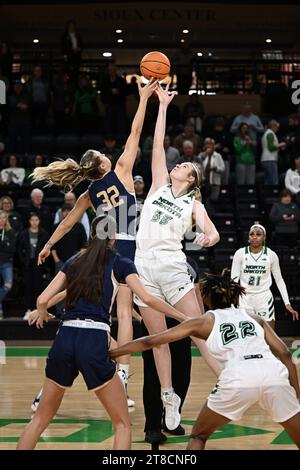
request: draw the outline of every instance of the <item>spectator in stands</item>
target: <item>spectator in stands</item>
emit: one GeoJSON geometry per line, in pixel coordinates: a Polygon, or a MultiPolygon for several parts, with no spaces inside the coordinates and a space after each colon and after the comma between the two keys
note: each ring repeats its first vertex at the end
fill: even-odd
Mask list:
{"type": "Polygon", "coordinates": [[[16,248],[16,236],[10,225],[8,218],[8,215],[3,209],[0,213],[0,276],[4,282],[0,287],[0,319],[4,318],[3,317],[3,301],[6,296],[11,289],[13,284],[13,259],[16,248]]]}
{"type": "Polygon", "coordinates": [[[286,171],[293,163],[293,156],[298,153],[300,156],[300,116],[295,113],[290,115],[289,114],[288,123],[288,128],[286,132],[282,136],[282,140],[287,144],[284,153],[283,165],[283,171],[286,171]]]}
{"type": "Polygon", "coordinates": [[[68,74],[63,71],[58,76],[54,83],[53,88],[52,103],[54,115],[55,125],[55,129],[58,134],[71,131],[73,126],[72,112],[74,101],[74,93],[75,95],[74,87],[71,82],[68,74]]]}
{"type": "Polygon", "coordinates": [[[3,75],[7,77],[9,81],[10,82],[11,82],[12,72],[12,68],[13,56],[11,51],[7,43],[3,42],[2,42],[0,46],[0,66],[2,70],[3,75]]]}
{"type": "Polygon", "coordinates": [[[216,152],[215,147],[215,141],[211,138],[206,144],[204,152],[201,154],[203,162],[203,168],[205,183],[206,186],[209,185],[209,199],[212,201],[217,201],[220,193],[221,183],[221,176],[225,169],[225,164],[220,153],[216,152]]]}
{"type": "Polygon", "coordinates": [[[175,56],[173,61],[174,67],[174,71],[176,75],[177,79],[177,90],[180,95],[184,94],[188,94],[192,84],[192,78],[193,66],[196,58],[194,52],[190,50],[188,42],[184,41],[175,56]]]}
{"type": "Polygon", "coordinates": [[[126,97],[128,92],[126,80],[117,74],[117,66],[113,63],[109,63],[108,66],[107,72],[103,78],[101,89],[101,99],[105,106],[105,134],[114,134],[119,138],[124,140],[126,133],[127,122],[126,115],[126,97]]]}
{"type": "Polygon", "coordinates": [[[147,194],[145,191],[145,184],[142,176],[138,175],[135,175],[133,179],[134,183],[134,187],[137,200],[145,200],[147,196],[147,194]]]}
{"type": "Polygon", "coordinates": [[[238,132],[234,139],[233,144],[235,153],[236,169],[236,185],[255,185],[255,158],[256,140],[253,140],[250,136],[250,130],[248,124],[241,122],[238,128],[238,132]]]}
{"type": "MultiPolygon", "coordinates": [[[[86,243],[87,239],[86,232],[81,222],[77,222],[67,234],[60,240],[55,244],[55,248],[52,249],[51,253],[55,263],[55,274],[59,271],[64,262],[82,249],[83,249],[86,243]]],[[[72,209],[72,206],[68,204],[64,204],[60,209],[62,218],[61,220],[65,219],[72,209]]],[[[53,231],[56,229],[60,222],[60,221],[53,226],[53,231]]]]}
{"type": "MultiPolygon", "coordinates": [[[[37,154],[32,156],[28,157],[27,162],[27,168],[25,171],[25,178],[23,184],[24,185],[31,185],[32,181],[30,177],[30,176],[34,169],[38,167],[42,167],[47,165],[47,160],[45,155],[39,154],[37,154]]],[[[46,182],[38,182],[34,184],[37,186],[44,187],[46,184],[46,182]]]]}
{"type": "Polygon", "coordinates": [[[8,152],[16,152],[17,148],[18,138],[20,137],[21,141],[19,149],[21,153],[29,152],[31,136],[30,119],[29,111],[30,111],[28,91],[24,87],[20,80],[14,80],[13,87],[11,94],[7,97],[8,115],[9,113],[8,122],[8,144],[7,148],[8,152]]]}
{"type": "Polygon", "coordinates": [[[29,96],[31,109],[32,129],[34,133],[38,133],[45,132],[47,125],[47,121],[48,109],[50,101],[50,91],[48,82],[44,79],[42,69],[40,65],[36,65],[33,70],[33,74],[31,79],[27,83],[27,88],[29,96]]]}
{"type": "Polygon", "coordinates": [[[0,81],[4,82],[6,88],[6,92],[8,92],[10,84],[8,77],[5,74],[4,76],[3,70],[1,66],[1,61],[0,64],[0,81]]]}
{"type": "Polygon", "coordinates": [[[35,213],[31,213],[29,217],[28,224],[29,226],[19,234],[17,241],[17,251],[24,281],[25,287],[25,296],[26,312],[23,320],[27,320],[31,311],[35,309],[37,297],[43,290],[45,286],[47,271],[47,265],[37,265],[37,260],[38,254],[48,239],[49,235],[40,225],[40,217],[35,213]]]}
{"type": "Polygon", "coordinates": [[[143,158],[147,159],[147,161],[151,161],[152,152],[153,144],[153,137],[152,135],[148,135],[145,139],[142,146],[142,152],[143,158]]]}
{"type": "Polygon", "coordinates": [[[194,145],[194,150],[197,155],[200,150],[200,149],[202,142],[198,134],[195,134],[194,129],[194,127],[190,125],[185,125],[184,130],[184,131],[175,138],[174,145],[179,151],[181,155],[183,148],[183,142],[187,140],[192,141],[194,145]]]}
{"type": "Polygon", "coordinates": [[[77,30],[76,25],[73,20],[69,20],[66,25],[65,31],[62,35],[61,40],[61,48],[64,58],[66,65],[66,71],[70,76],[72,82],[77,84],[80,67],[81,56],[83,45],[81,36],[77,30]]]}
{"type": "Polygon", "coordinates": [[[202,124],[205,113],[203,104],[199,101],[199,97],[197,93],[193,93],[189,98],[189,102],[185,105],[183,111],[183,115],[184,123],[193,126],[195,132],[201,134],[202,130],[202,124]]]}
{"type": "Polygon", "coordinates": [[[149,160],[143,156],[140,147],[138,147],[136,159],[134,163],[133,169],[132,172],[133,177],[136,176],[142,176],[146,189],[146,191],[148,191],[150,187],[151,181],[151,171],[150,164],[149,160]]]}
{"type": "Polygon", "coordinates": [[[171,102],[167,110],[166,122],[166,126],[167,132],[173,136],[174,136],[181,132],[183,128],[183,119],[182,114],[180,108],[176,104],[172,103],[171,102]]]}
{"type": "Polygon", "coordinates": [[[2,170],[1,173],[1,184],[13,186],[22,186],[25,176],[25,169],[21,167],[18,166],[18,162],[17,157],[13,154],[9,156],[8,161],[8,167],[2,170]]]}
{"type": "Polygon", "coordinates": [[[12,229],[13,229],[16,234],[17,234],[23,229],[23,225],[21,216],[18,212],[14,210],[14,203],[10,196],[6,195],[0,198],[0,209],[1,211],[5,211],[8,215],[8,219],[12,229]]]}
{"type": "Polygon", "coordinates": [[[201,159],[196,154],[194,148],[194,144],[193,142],[189,140],[185,140],[183,143],[182,148],[182,153],[180,157],[179,163],[190,162],[195,162],[201,165],[202,163],[201,159]]]}
{"type": "Polygon", "coordinates": [[[104,139],[104,146],[100,150],[101,153],[103,153],[109,157],[111,161],[113,166],[121,155],[122,151],[121,149],[117,147],[117,143],[116,138],[112,135],[106,135],[104,139]]]}
{"type": "Polygon", "coordinates": [[[300,208],[300,154],[299,155],[298,153],[294,159],[294,164],[292,168],[288,169],[288,170],[285,176],[285,187],[294,195],[295,199],[295,201],[298,205],[300,208]]]}
{"type": "Polygon", "coordinates": [[[128,95],[133,95],[137,97],[138,99],[139,95],[139,94],[137,82],[137,78],[134,74],[131,78],[130,82],[128,86],[128,95]]]}
{"type": "Polygon", "coordinates": [[[229,181],[230,167],[231,151],[231,147],[230,138],[225,128],[226,124],[226,120],[221,115],[214,120],[214,126],[213,130],[209,131],[209,135],[215,142],[215,148],[217,152],[221,154],[222,157],[225,164],[225,170],[221,176],[221,180],[223,185],[228,185],[229,181]]]}
{"type": "Polygon", "coordinates": [[[180,156],[179,152],[176,148],[171,146],[171,141],[170,137],[167,133],[164,138],[164,148],[166,156],[166,160],[167,168],[169,172],[180,162],[180,156]]]}
{"type": "Polygon", "coordinates": [[[25,226],[27,225],[30,217],[30,213],[36,213],[40,219],[41,227],[45,229],[49,233],[51,233],[52,225],[52,221],[53,219],[50,210],[47,206],[43,205],[44,192],[38,188],[34,188],[30,195],[31,201],[28,207],[24,208],[23,221],[25,226]]]}
{"type": "MultiPolygon", "coordinates": [[[[77,198],[74,192],[70,191],[64,194],[64,203],[65,207],[66,205],[71,207],[71,209],[75,206],[77,199],[77,198]]],[[[85,231],[86,235],[86,239],[89,239],[90,233],[90,224],[88,216],[86,212],[85,212],[81,218],[79,222],[81,223],[85,231]]],[[[63,216],[62,212],[62,208],[61,208],[57,210],[57,211],[54,218],[54,225],[58,225],[64,217],[63,216]]]]}
{"type": "Polygon", "coordinates": [[[280,125],[276,120],[270,120],[268,124],[268,128],[264,134],[262,138],[262,148],[261,163],[264,173],[264,181],[266,185],[278,185],[279,181],[278,172],[278,150],[286,148],[286,143],[284,142],[279,143],[276,133],[278,132],[280,125]]]}
{"type": "Polygon", "coordinates": [[[259,117],[252,112],[252,106],[247,102],[243,107],[240,115],[236,116],[231,126],[230,131],[231,133],[236,134],[239,129],[240,124],[243,123],[247,124],[249,129],[249,135],[252,141],[258,142],[257,141],[258,134],[264,133],[264,128],[262,123],[259,117]]]}
{"type": "Polygon", "coordinates": [[[92,85],[88,76],[82,75],[79,79],[78,87],[75,93],[74,105],[72,113],[76,117],[78,124],[78,131],[85,133],[92,132],[96,131],[98,127],[99,111],[99,100],[98,96],[97,91],[92,85]]]}
{"type": "Polygon", "coordinates": [[[269,217],[270,221],[274,224],[273,241],[278,245],[283,245],[291,247],[289,248],[294,248],[297,242],[299,233],[300,210],[296,203],[292,201],[292,194],[289,190],[285,189],[280,193],[280,201],[274,203],[271,209],[269,217]]]}

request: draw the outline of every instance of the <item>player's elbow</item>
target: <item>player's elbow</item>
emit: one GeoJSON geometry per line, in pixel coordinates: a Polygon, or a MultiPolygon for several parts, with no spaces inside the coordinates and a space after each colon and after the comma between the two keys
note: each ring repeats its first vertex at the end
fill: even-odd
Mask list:
{"type": "Polygon", "coordinates": [[[278,356],[280,360],[284,363],[290,362],[292,360],[292,356],[289,350],[286,346],[283,346],[278,352],[278,356]]]}
{"type": "Polygon", "coordinates": [[[153,338],[150,337],[152,336],[146,336],[141,338],[137,341],[139,342],[138,351],[145,351],[150,349],[154,347],[155,346],[153,338]]]}
{"type": "Polygon", "coordinates": [[[41,308],[47,305],[48,301],[47,297],[43,294],[43,293],[39,295],[36,302],[37,308],[41,308]]]}

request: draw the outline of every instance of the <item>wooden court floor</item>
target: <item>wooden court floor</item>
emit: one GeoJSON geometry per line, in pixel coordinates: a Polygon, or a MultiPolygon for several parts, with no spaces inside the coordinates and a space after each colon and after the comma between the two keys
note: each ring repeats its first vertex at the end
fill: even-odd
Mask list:
{"type": "MultiPolygon", "coordinates": [[[[30,418],[32,414],[30,406],[34,396],[39,390],[43,381],[45,360],[47,347],[7,347],[6,364],[0,365],[0,450],[14,449],[19,436],[25,424],[30,418]]],[[[83,381],[79,376],[72,389],[67,391],[59,412],[40,440],[37,449],[106,449],[112,449],[112,431],[109,419],[93,393],[87,392],[83,381]]],[[[265,412],[255,405],[245,415],[242,421],[231,423],[215,433],[208,442],[207,449],[250,450],[273,450],[282,449],[287,450],[296,448],[282,430],[281,426],[272,422],[265,412]]],[[[188,435],[199,410],[215,383],[214,378],[201,357],[195,355],[193,359],[191,383],[182,414],[182,423],[188,435]]],[[[131,376],[129,387],[129,394],[137,403],[130,413],[132,425],[133,449],[149,450],[150,446],[144,442],[144,419],[142,401],[142,357],[132,357],[131,376]]],[[[173,437],[168,434],[168,440],[161,448],[166,450],[185,449],[187,437],[173,437]]],[[[298,374],[300,374],[300,368],[298,364],[298,374]]]]}

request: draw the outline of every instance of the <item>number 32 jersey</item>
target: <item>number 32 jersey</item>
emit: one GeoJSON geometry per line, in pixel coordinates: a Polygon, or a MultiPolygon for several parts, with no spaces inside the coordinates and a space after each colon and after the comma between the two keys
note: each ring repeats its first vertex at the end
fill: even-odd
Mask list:
{"type": "Polygon", "coordinates": [[[246,288],[246,294],[256,294],[265,292],[269,290],[272,284],[272,279],[271,274],[273,275],[281,295],[285,304],[289,303],[288,293],[282,277],[277,254],[269,248],[264,247],[260,253],[251,253],[249,245],[236,251],[232,263],[231,276],[236,282],[240,281],[240,285],[246,288]]]}
{"type": "Polygon", "coordinates": [[[121,255],[133,260],[135,252],[136,218],[137,214],[136,199],[135,194],[127,191],[125,187],[114,171],[110,171],[102,178],[91,183],[88,189],[91,202],[97,214],[99,214],[99,210],[106,212],[116,220],[116,249],[121,255]]]}

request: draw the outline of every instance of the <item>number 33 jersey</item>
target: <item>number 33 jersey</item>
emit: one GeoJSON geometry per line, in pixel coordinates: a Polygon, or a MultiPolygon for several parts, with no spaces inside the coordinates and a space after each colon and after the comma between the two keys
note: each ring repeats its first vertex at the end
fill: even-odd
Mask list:
{"type": "Polygon", "coordinates": [[[195,198],[193,190],[176,198],[172,191],[172,186],[169,184],[161,187],[146,199],[142,210],[137,237],[137,249],[146,253],[150,250],[157,251],[168,251],[173,252],[182,250],[182,246],[181,242],[186,232],[192,225],[192,211],[195,198]]]}

